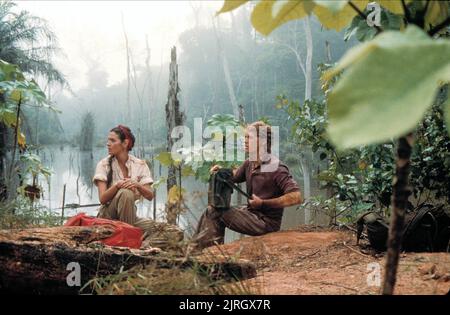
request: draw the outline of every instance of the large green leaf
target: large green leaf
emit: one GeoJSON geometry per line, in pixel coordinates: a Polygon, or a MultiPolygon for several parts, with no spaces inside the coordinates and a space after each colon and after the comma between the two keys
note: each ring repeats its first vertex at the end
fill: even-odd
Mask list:
{"type": "Polygon", "coordinates": [[[4,123],[7,126],[12,126],[16,123],[17,119],[16,111],[15,113],[13,110],[6,108],[1,108],[0,106],[0,122],[4,123]]]}
{"type": "Polygon", "coordinates": [[[161,165],[165,166],[169,166],[173,165],[174,161],[173,162],[172,156],[170,152],[160,152],[156,157],[155,155],[155,159],[159,161],[161,165]]]}
{"type": "Polygon", "coordinates": [[[332,1],[326,0],[314,0],[314,2],[320,6],[322,6],[330,10],[330,11],[335,13],[340,11],[341,10],[346,6],[349,1],[347,0],[336,0],[332,1]]]}
{"type": "Polygon", "coordinates": [[[449,1],[430,1],[429,6],[427,12],[425,16],[425,29],[427,30],[431,28],[431,27],[441,23],[446,19],[447,19],[450,13],[450,6],[449,1]]]}
{"type": "MultiPolygon", "coordinates": [[[[342,29],[350,24],[352,20],[358,13],[347,3],[349,1],[337,1],[338,5],[331,5],[336,1],[329,1],[330,4],[326,6],[322,5],[316,5],[314,9],[314,13],[324,27],[338,31],[342,30],[342,29]]],[[[352,2],[359,10],[364,11],[369,1],[367,0],[353,0],[352,2]]],[[[323,2],[328,4],[328,1],[323,2]]]]}
{"type": "Polygon", "coordinates": [[[258,31],[264,35],[268,35],[276,28],[289,21],[305,17],[310,13],[314,6],[313,0],[305,0],[301,1],[295,0],[289,0],[287,1],[261,1],[257,4],[252,13],[251,20],[252,24],[255,28],[258,31]]]}
{"type": "Polygon", "coordinates": [[[328,97],[329,112],[329,120],[328,132],[331,139],[339,148],[345,148],[384,141],[401,136],[414,129],[434,100],[439,85],[450,80],[450,40],[433,40],[416,26],[409,26],[405,32],[393,31],[384,32],[371,41],[360,45],[352,49],[345,55],[334,69],[323,77],[329,78],[345,69],[344,73],[328,97]]]}
{"type": "Polygon", "coordinates": [[[444,112],[446,125],[448,133],[450,134],[450,94],[449,92],[447,100],[444,104],[444,112]]]}
{"type": "MultiPolygon", "coordinates": [[[[383,7],[393,13],[398,14],[404,15],[404,12],[402,2],[399,0],[377,0],[376,2],[380,4],[383,7]]],[[[412,1],[413,0],[406,0],[405,3],[406,4],[412,1]]]]}
{"type": "Polygon", "coordinates": [[[245,3],[249,1],[247,0],[225,0],[223,5],[221,9],[216,13],[216,15],[227,12],[231,11],[239,7],[245,3]]]}

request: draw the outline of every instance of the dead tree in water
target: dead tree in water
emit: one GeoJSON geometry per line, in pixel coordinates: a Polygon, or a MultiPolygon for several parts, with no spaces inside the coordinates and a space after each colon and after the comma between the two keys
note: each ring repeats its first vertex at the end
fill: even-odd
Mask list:
{"type": "Polygon", "coordinates": [[[80,128],[79,140],[80,150],[83,151],[92,151],[93,147],[94,138],[95,130],[95,121],[94,116],[92,112],[89,111],[82,115],[81,130],[80,128]]]}
{"type": "MultiPolygon", "coordinates": [[[[166,113],[167,137],[167,152],[171,152],[174,142],[171,136],[171,133],[174,127],[183,125],[185,117],[184,113],[180,111],[180,104],[177,95],[180,90],[178,82],[178,68],[176,56],[176,47],[171,48],[171,61],[169,71],[169,80],[168,101],[165,108],[166,113]]],[[[177,170],[175,166],[171,165],[168,170],[167,183],[167,193],[169,197],[169,192],[172,187],[177,185],[176,175],[177,177],[177,170]]],[[[176,203],[175,205],[168,202],[166,211],[167,213],[167,222],[171,224],[176,224],[178,210],[176,203]]]]}

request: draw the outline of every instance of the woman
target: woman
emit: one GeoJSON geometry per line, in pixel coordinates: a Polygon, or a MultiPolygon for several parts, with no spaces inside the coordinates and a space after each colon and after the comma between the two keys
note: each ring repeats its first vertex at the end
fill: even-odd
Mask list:
{"type": "Polygon", "coordinates": [[[158,237],[158,245],[167,245],[166,243],[173,241],[175,242],[183,239],[183,232],[177,227],[154,221],[150,219],[137,217],[135,201],[143,197],[148,200],[152,200],[154,195],[151,185],[153,181],[149,168],[146,162],[135,157],[129,153],[133,147],[135,142],[135,138],[131,131],[127,126],[119,125],[109,131],[107,145],[109,156],[101,160],[97,165],[95,174],[93,178],[94,184],[98,187],[99,199],[102,206],[99,208],[98,217],[115,220],[119,220],[143,229],[145,236],[158,237]]]}

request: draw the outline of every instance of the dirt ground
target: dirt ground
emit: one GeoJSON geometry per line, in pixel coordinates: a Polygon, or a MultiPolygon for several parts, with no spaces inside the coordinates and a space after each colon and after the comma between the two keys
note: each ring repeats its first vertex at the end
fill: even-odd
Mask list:
{"type": "MultiPolygon", "coordinates": [[[[311,227],[304,227],[300,229],[278,232],[256,237],[248,237],[217,247],[206,249],[207,254],[230,256],[249,260],[256,264],[258,273],[257,278],[245,281],[244,285],[251,288],[256,294],[361,294],[366,295],[379,294],[384,273],[385,253],[377,253],[369,248],[365,241],[357,247],[355,234],[350,231],[323,229],[311,227]]],[[[395,294],[447,294],[450,290],[450,253],[402,253],[400,261],[395,294]]]]}

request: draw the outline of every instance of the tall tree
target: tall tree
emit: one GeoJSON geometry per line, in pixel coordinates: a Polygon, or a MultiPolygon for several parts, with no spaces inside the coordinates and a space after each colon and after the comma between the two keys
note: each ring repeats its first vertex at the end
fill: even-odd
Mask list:
{"type": "Polygon", "coordinates": [[[131,123],[131,114],[130,93],[131,77],[130,64],[130,53],[128,37],[126,32],[124,19],[123,12],[121,12],[121,16],[122,28],[124,37],[126,53],[127,73],[127,84],[126,105],[127,110],[126,115],[126,119],[127,123],[131,123]]]}
{"type": "MultiPolygon", "coordinates": [[[[180,104],[178,98],[178,93],[180,90],[178,82],[178,68],[176,51],[176,47],[171,48],[171,61],[169,71],[169,81],[168,100],[165,106],[167,130],[168,128],[167,137],[167,152],[172,152],[172,149],[174,142],[171,136],[171,133],[174,127],[183,125],[185,117],[184,113],[180,109],[180,104]]],[[[167,186],[167,195],[169,196],[171,191],[177,186],[177,168],[173,164],[168,167],[167,186]]],[[[167,222],[171,224],[176,224],[178,209],[176,204],[169,202],[168,203],[166,211],[167,215],[167,222]]],[[[181,193],[181,186],[180,191],[181,193]]]]}
{"type": "MultiPolygon", "coordinates": [[[[42,77],[49,83],[56,82],[62,85],[66,85],[67,83],[63,75],[51,62],[51,58],[55,53],[59,51],[55,34],[51,31],[45,20],[35,16],[24,10],[17,13],[14,10],[16,4],[9,1],[0,1],[0,59],[9,63],[17,65],[22,72],[32,75],[34,77],[42,77]]],[[[8,127],[1,118],[0,121],[0,199],[6,196],[5,170],[6,162],[6,152],[8,148],[8,127]]],[[[6,106],[6,102],[3,98],[0,102],[0,107],[6,106]]],[[[23,116],[23,112],[18,111],[19,115],[23,116]]]]}
{"type": "Polygon", "coordinates": [[[221,61],[225,78],[226,84],[227,86],[233,113],[236,119],[239,117],[239,111],[233,83],[231,76],[227,57],[223,47],[220,35],[220,23],[217,28],[213,19],[213,27],[215,32],[219,57],[221,61]]]}

